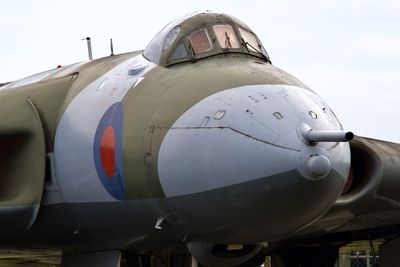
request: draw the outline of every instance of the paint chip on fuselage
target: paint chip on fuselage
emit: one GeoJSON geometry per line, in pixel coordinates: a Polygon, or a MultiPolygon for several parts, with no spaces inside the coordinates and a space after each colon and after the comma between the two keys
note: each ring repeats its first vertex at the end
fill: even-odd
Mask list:
{"type": "Polygon", "coordinates": [[[223,118],[225,116],[226,112],[227,111],[217,111],[214,116],[214,117],[215,120],[219,120],[223,118]]]}

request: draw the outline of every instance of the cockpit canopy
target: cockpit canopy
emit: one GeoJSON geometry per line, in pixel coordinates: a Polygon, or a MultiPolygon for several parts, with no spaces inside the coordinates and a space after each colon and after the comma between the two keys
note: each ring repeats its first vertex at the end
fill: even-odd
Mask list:
{"type": "Polygon", "coordinates": [[[204,13],[197,13],[188,15],[173,21],[157,34],[149,44],[143,53],[144,57],[156,64],[166,67],[178,63],[191,61],[220,54],[235,53],[239,53],[256,56],[270,63],[269,56],[258,38],[250,28],[236,18],[223,14],[206,12],[204,13]]]}

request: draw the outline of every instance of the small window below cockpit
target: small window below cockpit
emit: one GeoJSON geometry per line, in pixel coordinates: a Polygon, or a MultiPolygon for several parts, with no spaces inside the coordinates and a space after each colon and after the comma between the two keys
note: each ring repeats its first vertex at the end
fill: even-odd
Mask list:
{"type": "Polygon", "coordinates": [[[249,32],[243,29],[239,28],[239,30],[244,42],[248,49],[249,49],[256,52],[261,52],[259,49],[259,45],[257,40],[255,36],[249,32]]]}
{"type": "Polygon", "coordinates": [[[191,34],[189,38],[191,44],[194,52],[196,54],[200,54],[211,50],[212,46],[207,30],[204,28],[191,34]]]}
{"type": "Polygon", "coordinates": [[[219,43],[220,47],[224,49],[234,48],[239,48],[240,46],[235,34],[231,25],[214,25],[213,27],[215,35],[219,43]]]}

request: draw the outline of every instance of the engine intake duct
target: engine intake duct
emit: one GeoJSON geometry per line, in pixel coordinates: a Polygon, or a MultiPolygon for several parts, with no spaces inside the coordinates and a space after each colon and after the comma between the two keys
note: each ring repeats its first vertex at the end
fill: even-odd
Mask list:
{"type": "Polygon", "coordinates": [[[350,144],[351,148],[351,157],[352,161],[351,165],[352,173],[352,183],[349,189],[343,195],[341,201],[343,202],[354,201],[361,198],[377,196],[389,200],[400,203],[400,196],[398,193],[400,189],[400,144],[393,143],[372,139],[360,137],[356,137],[350,144]]]}

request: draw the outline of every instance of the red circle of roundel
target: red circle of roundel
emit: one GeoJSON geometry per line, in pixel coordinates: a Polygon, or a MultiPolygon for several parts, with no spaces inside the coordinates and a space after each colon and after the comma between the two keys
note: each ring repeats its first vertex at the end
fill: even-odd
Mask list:
{"type": "Polygon", "coordinates": [[[98,124],[94,138],[93,151],[94,162],[99,179],[104,187],[111,196],[118,200],[122,200],[124,197],[124,191],[125,189],[123,171],[122,137],[123,125],[123,107],[121,102],[116,102],[109,107],[103,115],[98,124]]]}
{"type": "Polygon", "coordinates": [[[104,129],[103,135],[102,135],[100,143],[100,157],[103,168],[107,176],[111,177],[114,176],[115,170],[115,135],[113,127],[110,125],[104,129]]]}

